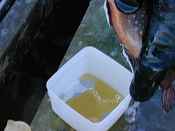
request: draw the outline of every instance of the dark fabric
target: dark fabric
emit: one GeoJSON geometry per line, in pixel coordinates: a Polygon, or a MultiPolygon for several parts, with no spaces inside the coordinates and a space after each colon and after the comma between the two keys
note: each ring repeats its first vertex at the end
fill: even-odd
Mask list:
{"type": "Polygon", "coordinates": [[[168,70],[172,70],[175,69],[175,46],[174,42],[175,38],[175,9],[174,11],[175,4],[175,0],[154,0],[153,3],[153,12],[152,16],[150,20],[150,25],[148,35],[146,41],[144,41],[144,45],[146,45],[143,50],[142,53],[139,66],[135,71],[135,76],[132,82],[130,90],[131,94],[135,100],[142,101],[144,101],[150,99],[154,93],[160,83],[164,78],[168,70]]]}

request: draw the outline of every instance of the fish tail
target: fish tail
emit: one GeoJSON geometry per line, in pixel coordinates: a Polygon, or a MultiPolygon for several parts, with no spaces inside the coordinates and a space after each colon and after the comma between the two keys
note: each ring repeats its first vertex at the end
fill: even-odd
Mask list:
{"type": "Polygon", "coordinates": [[[175,90],[174,86],[170,86],[169,88],[163,89],[162,90],[162,107],[165,112],[169,112],[172,108],[174,104],[175,106],[175,90]]]}

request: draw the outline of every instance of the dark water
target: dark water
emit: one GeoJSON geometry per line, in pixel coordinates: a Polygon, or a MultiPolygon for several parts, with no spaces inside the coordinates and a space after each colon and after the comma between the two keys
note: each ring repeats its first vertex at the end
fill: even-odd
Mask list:
{"type": "Polygon", "coordinates": [[[5,71],[3,79],[0,80],[0,131],[3,130],[6,123],[8,119],[19,120],[25,121],[30,124],[44,95],[45,95],[46,89],[45,85],[47,80],[57,69],[71,41],[75,32],[78,27],[89,4],[89,0],[83,1],[79,0],[75,1],[61,0],[57,1],[55,0],[55,3],[51,13],[45,20],[44,18],[42,22],[37,33],[36,31],[37,37],[33,39],[28,41],[18,48],[7,51],[5,55],[9,57],[13,62],[8,65],[5,71]],[[30,48],[29,52],[24,52],[26,48],[30,48]],[[31,45],[29,47],[24,44],[31,45]]]}

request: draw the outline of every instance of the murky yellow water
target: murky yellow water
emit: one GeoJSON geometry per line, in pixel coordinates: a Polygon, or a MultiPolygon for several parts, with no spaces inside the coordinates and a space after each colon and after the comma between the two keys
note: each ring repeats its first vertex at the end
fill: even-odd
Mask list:
{"type": "Polygon", "coordinates": [[[119,93],[107,84],[104,82],[89,74],[85,74],[79,79],[82,81],[90,80],[95,82],[94,87],[86,91],[78,96],[74,97],[67,101],[68,104],[78,112],[85,117],[93,122],[98,122],[100,121],[117,106],[123,98],[119,93]]]}

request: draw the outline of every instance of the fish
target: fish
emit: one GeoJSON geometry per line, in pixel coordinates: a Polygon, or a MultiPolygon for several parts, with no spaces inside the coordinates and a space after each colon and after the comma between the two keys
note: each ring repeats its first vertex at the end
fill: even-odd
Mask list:
{"type": "Polygon", "coordinates": [[[107,8],[108,8],[108,12],[110,23],[114,29],[117,35],[117,37],[127,50],[129,54],[135,58],[138,58],[141,51],[142,45],[142,39],[141,39],[144,33],[144,31],[143,33],[146,24],[145,24],[147,20],[145,13],[146,13],[144,9],[139,10],[137,13],[128,15],[123,13],[118,10],[117,10],[114,0],[108,0],[106,4],[107,8]],[[140,18],[140,16],[137,16],[141,14],[142,14],[140,18]]]}
{"type": "Polygon", "coordinates": [[[160,0],[148,0],[150,1],[142,0],[133,0],[133,4],[131,0],[106,0],[104,5],[107,19],[110,27],[112,27],[116,34],[117,39],[119,40],[123,49],[123,53],[130,66],[133,73],[134,73],[134,77],[131,83],[130,89],[130,93],[133,99],[141,102],[149,100],[154,94],[156,90],[160,87],[162,91],[162,104],[163,110],[167,112],[171,110],[173,105],[175,104],[175,45],[173,41],[175,40],[175,20],[172,19],[175,17],[175,0],[168,0],[164,1],[160,0]]]}

